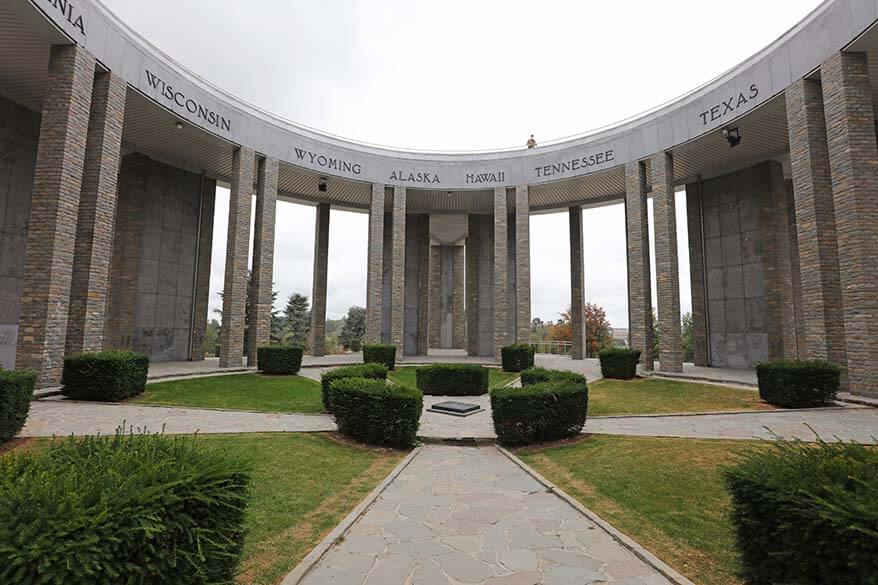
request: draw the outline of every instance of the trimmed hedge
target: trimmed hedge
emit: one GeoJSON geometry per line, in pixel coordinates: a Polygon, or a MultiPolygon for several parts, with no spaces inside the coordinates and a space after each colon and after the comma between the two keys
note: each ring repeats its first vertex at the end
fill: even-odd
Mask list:
{"type": "Polygon", "coordinates": [[[249,470],[226,454],[213,453],[203,448],[198,439],[157,435],[127,435],[117,432],[115,438],[100,437],[70,438],[52,442],[47,449],[13,453],[0,459],[0,582],[9,585],[45,583],[127,583],[175,584],[232,583],[242,550],[249,470]]]}
{"type": "Polygon", "coordinates": [[[389,344],[364,344],[362,350],[364,363],[377,363],[385,365],[390,370],[395,369],[396,346],[389,344]]]}
{"type": "Polygon", "coordinates": [[[561,370],[555,370],[538,367],[522,371],[521,376],[521,382],[523,387],[549,382],[568,382],[586,384],[586,379],[583,375],[573,372],[561,370]]]}
{"type": "Polygon", "coordinates": [[[609,348],[602,350],[599,354],[602,377],[612,379],[633,379],[636,375],[636,369],[641,355],[641,351],[627,348],[609,348]]]}
{"type": "Polygon", "coordinates": [[[582,431],[586,420],[588,403],[588,388],[585,382],[561,381],[563,382],[546,382],[521,388],[507,388],[495,389],[491,395],[492,414],[495,431],[501,444],[511,446],[525,445],[556,440],[579,435],[582,431]]]}
{"type": "Polygon", "coordinates": [[[331,413],[333,412],[331,403],[330,390],[331,383],[336,380],[347,378],[364,378],[378,380],[386,380],[388,371],[387,367],[382,364],[372,363],[340,367],[324,372],[321,376],[321,380],[323,404],[327,412],[331,413]]]}
{"type": "Polygon", "coordinates": [[[149,361],[146,356],[132,352],[111,350],[107,351],[80,354],[65,358],[62,377],[63,395],[78,400],[105,401],[118,401],[142,393],[145,389],[149,365],[149,361]]]}
{"type": "Polygon", "coordinates": [[[407,448],[413,446],[415,442],[423,405],[423,395],[419,390],[403,386],[389,385],[384,381],[361,378],[346,378],[333,381],[330,390],[333,412],[339,431],[357,440],[370,444],[398,448],[407,448]]]}
{"type": "Polygon", "coordinates": [[[479,365],[467,364],[438,364],[428,366],[424,366],[416,368],[416,380],[417,386],[425,395],[446,396],[475,396],[482,395],[488,392],[489,384],[489,370],[479,365]]]}
{"type": "Polygon", "coordinates": [[[257,348],[257,366],[259,371],[267,375],[290,375],[298,373],[301,367],[304,349],[300,346],[284,345],[266,345],[257,348]]]}
{"type": "Polygon", "coordinates": [[[838,444],[773,441],[772,445],[750,451],[736,467],[726,471],[725,478],[732,500],[732,519],[741,556],[743,577],[753,585],[784,583],[808,585],[878,585],[878,450],[854,444],[838,444]]]}
{"type": "Polygon", "coordinates": [[[837,365],[822,361],[809,361],[779,360],[757,364],[757,375],[760,398],[772,404],[787,408],[802,408],[820,406],[835,398],[839,388],[841,370],[837,365]]]}
{"type": "Polygon", "coordinates": [[[23,427],[28,415],[35,385],[36,378],[34,373],[29,371],[0,370],[0,444],[14,437],[23,427]]]}
{"type": "Polygon", "coordinates": [[[502,370],[509,372],[519,372],[534,367],[534,347],[529,344],[518,343],[501,348],[501,354],[502,370]]]}

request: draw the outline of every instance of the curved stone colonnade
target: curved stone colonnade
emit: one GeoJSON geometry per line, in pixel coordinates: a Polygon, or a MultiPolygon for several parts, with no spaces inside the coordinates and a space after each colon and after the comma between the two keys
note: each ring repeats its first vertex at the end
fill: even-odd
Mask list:
{"type": "MultiPolygon", "coordinates": [[[[697,90],[637,118],[576,139],[534,149],[475,153],[409,152],[354,143],[294,125],[228,95],[162,54],[93,0],[1,0],[7,34],[0,49],[21,58],[0,66],[0,82],[9,108],[22,107],[42,114],[34,156],[25,257],[20,267],[15,365],[38,369],[43,386],[57,383],[64,352],[131,346],[160,359],[199,358],[205,320],[215,181],[228,181],[231,190],[220,364],[236,365],[269,335],[275,207],[278,198],[317,204],[311,347],[323,346],[330,206],[369,211],[367,339],[394,342],[404,354],[422,354],[435,345],[465,347],[472,354],[495,355],[507,342],[530,339],[529,214],[554,209],[570,209],[572,299],[575,359],[584,352],[582,206],[624,199],[626,207],[631,345],[651,349],[651,303],[647,201],[653,198],[661,369],[678,372],[682,365],[674,190],[685,185],[687,196],[697,364],[742,367],[773,357],[820,357],[845,365],[850,391],[875,394],[878,387],[878,221],[873,86],[870,54],[878,44],[876,0],[829,0],[761,52],[697,90]],[[243,344],[251,200],[257,196],[250,322],[255,333],[243,344]],[[730,150],[728,133],[744,139],[730,150]]],[[[644,368],[652,367],[650,351],[644,351],[644,368]]]]}

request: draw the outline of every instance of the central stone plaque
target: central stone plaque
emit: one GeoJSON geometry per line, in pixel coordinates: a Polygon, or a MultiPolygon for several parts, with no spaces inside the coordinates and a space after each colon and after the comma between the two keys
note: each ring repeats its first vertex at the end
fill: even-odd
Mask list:
{"type": "Polygon", "coordinates": [[[446,401],[432,405],[429,410],[440,413],[463,417],[471,415],[483,410],[482,407],[476,404],[453,401],[446,401]]]}

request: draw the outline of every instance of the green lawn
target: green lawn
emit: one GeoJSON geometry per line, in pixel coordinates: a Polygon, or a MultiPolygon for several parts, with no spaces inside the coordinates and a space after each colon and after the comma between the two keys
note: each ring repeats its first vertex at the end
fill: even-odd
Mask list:
{"type": "Polygon", "coordinates": [[[696,583],[707,585],[726,585],[743,583],[736,576],[738,563],[732,526],[729,520],[730,500],[721,478],[720,469],[734,461],[736,454],[757,443],[736,441],[607,436],[591,436],[575,444],[539,450],[525,450],[519,453],[521,458],[572,496],[696,583]]]}
{"type": "MultiPolygon", "coordinates": [[[[416,374],[417,366],[401,366],[390,372],[388,377],[399,384],[411,387],[416,389],[416,374]]],[[[498,368],[489,368],[489,388],[501,387],[518,377],[519,373],[505,372],[498,368]]]]}
{"type": "Polygon", "coordinates": [[[771,405],[761,401],[756,390],[738,389],[712,385],[653,378],[640,378],[633,380],[601,380],[589,385],[589,416],[598,416],[632,414],[653,414],[666,413],[773,409],[771,405]]]}
{"type": "Polygon", "coordinates": [[[243,410],[308,413],[323,412],[320,383],[300,376],[264,376],[253,373],[227,375],[187,379],[149,384],[143,394],[132,399],[131,402],[149,404],[243,410]]]}

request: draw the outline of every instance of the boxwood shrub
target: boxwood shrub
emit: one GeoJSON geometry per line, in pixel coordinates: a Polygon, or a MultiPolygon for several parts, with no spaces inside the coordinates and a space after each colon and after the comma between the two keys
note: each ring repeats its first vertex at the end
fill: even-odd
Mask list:
{"type": "Polygon", "coordinates": [[[77,400],[116,401],[142,393],[145,389],[149,365],[149,361],[146,356],[132,352],[111,350],[99,352],[78,354],[64,359],[62,382],[64,395],[77,400]]]}
{"type": "Polygon", "coordinates": [[[437,364],[416,368],[416,380],[418,389],[426,395],[449,396],[473,396],[482,395],[488,392],[489,382],[489,370],[479,365],[467,364],[437,364]]]}
{"type": "Polygon", "coordinates": [[[735,529],[744,579],[753,584],[790,583],[816,585],[878,584],[878,450],[854,444],[838,444],[773,441],[772,445],[750,451],[736,467],[726,470],[725,478],[732,500],[732,521],[735,529]]]}
{"type": "Polygon", "coordinates": [[[345,378],[364,378],[378,380],[386,380],[388,372],[387,367],[382,364],[373,363],[339,367],[326,371],[321,376],[321,380],[323,404],[327,412],[333,413],[330,394],[330,386],[333,381],[345,378]]]}
{"type": "Polygon", "coordinates": [[[760,398],[772,404],[787,408],[800,408],[820,406],[835,398],[840,385],[840,370],[838,366],[824,361],[809,361],[779,360],[757,364],[757,375],[760,398]]]}
{"type": "Polygon", "coordinates": [[[586,421],[588,401],[588,388],[585,382],[560,381],[539,383],[521,388],[505,388],[495,389],[491,395],[492,414],[495,431],[501,444],[512,446],[525,445],[566,438],[580,434],[586,421]]]}
{"type": "Polygon", "coordinates": [[[599,352],[599,359],[603,378],[617,379],[633,379],[636,375],[636,369],[641,355],[641,351],[627,348],[607,348],[599,352]]]}
{"type": "Polygon", "coordinates": [[[303,349],[301,346],[285,345],[266,345],[257,348],[257,364],[258,370],[267,375],[290,375],[298,373],[301,367],[303,355],[303,349]]]}
{"type": "Polygon", "coordinates": [[[35,373],[28,371],[0,370],[0,444],[14,437],[24,425],[29,411],[35,385],[35,373]]]}
{"type": "Polygon", "coordinates": [[[509,372],[519,372],[534,367],[534,349],[533,345],[520,343],[521,344],[515,344],[501,348],[501,354],[502,370],[509,372]]]}
{"type": "Polygon", "coordinates": [[[583,375],[573,372],[561,370],[555,370],[537,367],[522,371],[521,378],[522,386],[528,386],[548,382],[572,382],[586,384],[586,379],[583,375]]]}
{"type": "Polygon", "coordinates": [[[395,369],[396,346],[389,344],[365,344],[362,349],[363,353],[363,359],[364,363],[375,363],[384,364],[390,370],[395,369]]]}
{"type": "Polygon", "coordinates": [[[408,448],[415,444],[423,403],[423,395],[419,390],[399,385],[389,385],[385,381],[362,378],[344,378],[332,382],[330,390],[333,412],[340,432],[355,439],[370,444],[398,448],[408,448]]]}
{"type": "Polygon", "coordinates": [[[117,435],[113,437],[67,438],[53,442],[45,449],[17,452],[0,458],[0,582],[10,585],[46,583],[121,583],[180,584],[231,583],[243,548],[243,524],[249,478],[248,468],[231,457],[206,450],[199,439],[158,435],[117,435]]]}

